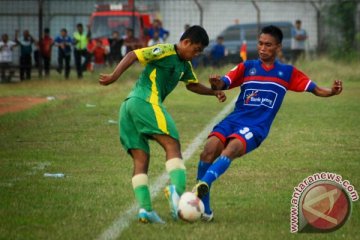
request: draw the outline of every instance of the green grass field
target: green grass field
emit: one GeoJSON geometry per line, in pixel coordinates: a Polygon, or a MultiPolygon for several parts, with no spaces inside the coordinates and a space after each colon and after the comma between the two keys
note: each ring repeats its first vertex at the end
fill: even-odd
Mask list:
{"type": "MultiPolygon", "coordinates": [[[[133,205],[134,198],[131,186],[132,162],[119,144],[117,124],[112,123],[118,118],[118,108],[130,90],[142,67],[136,65],[112,86],[104,87],[97,84],[97,74],[89,74],[82,80],[73,79],[66,81],[54,73],[50,79],[35,80],[9,85],[0,85],[0,96],[32,96],[40,97],[55,96],[56,100],[43,103],[25,111],[0,115],[0,239],[96,239],[133,205]],[[46,172],[63,172],[67,177],[57,179],[43,177],[46,172]]],[[[360,239],[360,210],[359,201],[353,203],[352,216],[342,228],[334,232],[325,234],[290,234],[290,202],[293,190],[304,178],[318,172],[328,171],[340,174],[360,191],[360,131],[358,126],[360,117],[360,72],[359,63],[348,64],[334,63],[325,59],[300,64],[299,67],[321,86],[329,86],[335,78],[344,80],[344,90],[342,95],[331,98],[318,98],[308,93],[288,93],[266,140],[259,149],[234,162],[228,172],[212,186],[212,203],[216,221],[209,224],[199,222],[192,224],[171,221],[166,200],[161,191],[153,200],[154,208],[167,223],[166,225],[142,225],[133,218],[129,219],[130,224],[120,235],[118,239],[360,239]]],[[[238,90],[229,91],[227,103],[219,104],[215,98],[196,95],[188,91],[181,83],[168,98],[165,104],[175,120],[181,136],[182,149],[186,150],[191,142],[222,108],[238,94],[238,90]]],[[[151,184],[165,170],[164,154],[159,146],[152,144],[151,162],[149,175],[151,184]]],[[[197,163],[201,147],[186,163],[188,171],[188,190],[194,185],[197,163]]],[[[206,83],[207,76],[212,73],[224,74],[231,66],[220,70],[202,69],[197,70],[199,78],[206,83]]]]}

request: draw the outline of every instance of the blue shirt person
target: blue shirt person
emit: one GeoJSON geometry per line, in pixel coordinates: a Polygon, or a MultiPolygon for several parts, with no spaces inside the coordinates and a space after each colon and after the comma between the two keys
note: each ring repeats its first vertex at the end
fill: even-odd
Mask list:
{"type": "Polygon", "coordinates": [[[65,78],[68,78],[70,73],[70,69],[71,51],[71,46],[73,42],[73,40],[69,35],[68,37],[67,31],[65,28],[61,29],[60,34],[55,38],[54,43],[58,48],[58,65],[57,72],[62,73],[64,63],[65,61],[65,78]]]}

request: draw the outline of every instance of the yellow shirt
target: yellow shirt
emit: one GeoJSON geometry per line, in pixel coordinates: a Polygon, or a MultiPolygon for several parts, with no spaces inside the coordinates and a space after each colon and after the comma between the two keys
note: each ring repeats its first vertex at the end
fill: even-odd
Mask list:
{"type": "Polygon", "coordinates": [[[88,42],[87,34],[84,31],[81,35],[79,32],[75,32],[73,35],[73,36],[77,43],[75,44],[75,48],[78,49],[86,49],[88,42]]]}

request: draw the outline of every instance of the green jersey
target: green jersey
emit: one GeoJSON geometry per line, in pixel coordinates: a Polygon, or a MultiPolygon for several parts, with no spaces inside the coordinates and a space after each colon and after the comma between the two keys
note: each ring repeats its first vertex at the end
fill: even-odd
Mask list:
{"type": "Polygon", "coordinates": [[[176,87],[179,81],[182,81],[186,83],[197,83],[198,80],[193,70],[191,63],[188,61],[181,60],[176,51],[176,46],[172,44],[160,44],[149,47],[140,49],[134,51],[140,63],[146,66],[145,67],[131,92],[128,97],[136,97],[144,100],[152,104],[161,105],[161,104],[169,93],[176,87]]]}

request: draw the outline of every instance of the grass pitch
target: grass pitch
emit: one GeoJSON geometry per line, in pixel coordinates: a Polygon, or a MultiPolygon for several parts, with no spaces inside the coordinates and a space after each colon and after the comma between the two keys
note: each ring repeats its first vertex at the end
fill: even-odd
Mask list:
{"type": "MultiPolygon", "coordinates": [[[[141,66],[135,66],[113,85],[106,87],[98,85],[96,74],[88,75],[82,80],[73,79],[66,81],[54,73],[49,79],[35,80],[9,85],[0,85],[0,96],[32,96],[41,97],[54,96],[56,99],[21,112],[7,114],[0,117],[0,239],[95,239],[135,202],[131,187],[132,162],[120,145],[118,138],[118,126],[112,122],[117,119],[119,105],[127,95],[141,70],[141,66]],[[46,172],[63,172],[67,177],[57,179],[43,177],[46,172]]],[[[290,202],[294,187],[307,176],[324,171],[334,172],[341,175],[360,191],[360,132],[357,125],[360,118],[360,70],[357,63],[348,65],[335,63],[322,59],[297,66],[321,86],[330,86],[335,77],[344,81],[344,91],[340,96],[324,99],[305,93],[288,93],[267,138],[260,148],[233,163],[229,170],[212,187],[212,204],[216,219],[211,224],[175,222],[171,220],[165,198],[161,192],[153,201],[154,209],[167,221],[166,225],[141,225],[131,218],[129,227],[122,232],[118,239],[200,239],[210,237],[214,239],[355,239],[359,236],[360,214],[359,202],[354,202],[352,216],[342,228],[332,233],[322,234],[290,234],[290,202]]],[[[181,137],[182,150],[186,149],[192,140],[225,105],[217,103],[216,98],[195,95],[180,84],[167,99],[165,105],[177,124],[181,137]]],[[[159,146],[152,144],[149,178],[151,183],[164,171],[164,154],[159,146]]],[[[188,190],[195,184],[196,168],[200,149],[186,163],[188,171],[188,190]]],[[[210,73],[224,74],[231,66],[218,70],[201,68],[197,71],[199,78],[205,80],[210,73]]],[[[228,91],[228,101],[237,96],[238,90],[228,91]]]]}

